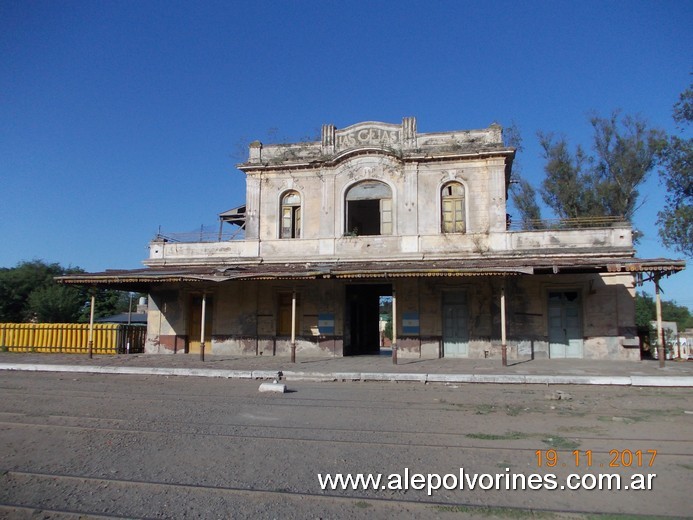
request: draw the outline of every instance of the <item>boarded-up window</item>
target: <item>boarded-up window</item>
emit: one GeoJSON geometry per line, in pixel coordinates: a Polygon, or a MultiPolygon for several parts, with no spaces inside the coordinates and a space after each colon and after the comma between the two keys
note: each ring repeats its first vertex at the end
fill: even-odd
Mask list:
{"type": "Polygon", "coordinates": [[[465,195],[464,186],[457,182],[452,182],[443,186],[441,196],[441,212],[442,232],[447,233],[463,233],[466,231],[465,218],[465,195]]]}

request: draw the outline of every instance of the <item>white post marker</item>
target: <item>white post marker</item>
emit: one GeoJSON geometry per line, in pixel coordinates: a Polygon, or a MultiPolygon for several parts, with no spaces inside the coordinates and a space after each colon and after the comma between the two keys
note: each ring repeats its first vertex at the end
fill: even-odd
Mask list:
{"type": "Polygon", "coordinates": [[[89,358],[93,358],[93,335],[94,317],[95,297],[92,293],[90,305],[90,320],[88,334],[88,354],[89,358]]]}
{"type": "Polygon", "coordinates": [[[264,392],[285,393],[286,391],[286,385],[282,383],[274,382],[262,382],[259,388],[259,392],[264,393],[264,392]]]}

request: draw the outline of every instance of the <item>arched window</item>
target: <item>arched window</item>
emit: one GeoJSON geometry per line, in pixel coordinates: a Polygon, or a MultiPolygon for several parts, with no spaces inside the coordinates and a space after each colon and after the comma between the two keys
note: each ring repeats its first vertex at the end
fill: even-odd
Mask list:
{"type": "Polygon", "coordinates": [[[300,238],[301,234],[301,198],[299,193],[295,191],[289,191],[281,198],[281,221],[280,238],[300,238]]]}
{"type": "Polygon", "coordinates": [[[441,228],[443,233],[463,233],[466,231],[465,218],[465,190],[463,185],[458,182],[451,182],[444,185],[441,192],[441,221],[442,225],[441,228]]]}
{"type": "Polygon", "coordinates": [[[368,180],[354,185],[347,191],[345,200],[346,216],[346,224],[345,235],[391,235],[393,231],[392,196],[390,187],[383,182],[368,180]]]}

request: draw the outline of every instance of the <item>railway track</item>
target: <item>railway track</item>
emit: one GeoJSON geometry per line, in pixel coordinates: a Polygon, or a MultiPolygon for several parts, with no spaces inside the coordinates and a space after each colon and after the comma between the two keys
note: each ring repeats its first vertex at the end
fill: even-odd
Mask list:
{"type": "MultiPolygon", "coordinates": [[[[245,501],[267,504],[281,504],[278,511],[284,513],[284,518],[292,518],[290,505],[301,502],[303,507],[312,510],[326,510],[342,512],[368,509],[366,517],[373,517],[374,512],[390,514],[396,511],[407,512],[408,516],[426,518],[444,512],[465,513],[465,518],[473,518],[477,515],[485,519],[496,514],[503,516],[550,518],[594,518],[593,512],[586,510],[572,510],[569,515],[561,509],[524,507],[502,508],[467,501],[443,502],[430,499],[425,501],[402,498],[382,498],[364,495],[348,496],[331,493],[310,493],[279,490],[269,490],[150,481],[95,477],[58,473],[19,471],[1,471],[1,482],[11,479],[25,486],[37,484],[43,487],[52,486],[60,493],[71,493],[89,497],[88,489],[98,489],[100,496],[98,502],[93,504],[88,500],[82,500],[82,506],[78,508],[52,507],[50,497],[45,502],[36,506],[8,503],[0,504],[0,511],[10,512],[17,510],[34,513],[39,509],[43,514],[48,513],[74,516],[81,518],[86,514],[90,518],[126,518],[161,519],[161,512],[174,507],[179,511],[184,508],[179,504],[158,504],[157,513],[139,513],[132,509],[121,512],[111,511],[99,503],[115,502],[111,495],[138,493],[147,496],[185,496],[185,501],[195,503],[208,501],[212,497],[221,498],[228,504],[245,501]]],[[[659,518],[682,518],[675,515],[662,514],[659,518]]],[[[187,507],[192,513],[195,507],[187,507]]]]}
{"type": "MultiPolygon", "coordinates": [[[[192,429],[184,430],[179,423],[157,421],[158,427],[135,427],[132,421],[122,419],[59,415],[51,417],[60,420],[68,420],[83,421],[88,423],[113,422],[121,423],[120,427],[80,424],[62,424],[55,422],[38,422],[34,418],[12,413],[0,412],[0,429],[13,427],[97,432],[119,434],[145,435],[157,437],[168,435],[248,440],[262,439],[292,442],[345,444],[391,447],[402,446],[428,448],[455,448],[471,450],[499,451],[524,451],[534,453],[537,447],[501,446],[493,446],[472,442],[474,436],[467,433],[448,433],[417,431],[352,429],[262,425],[251,425],[239,423],[215,423],[199,424],[192,429]],[[338,438],[342,436],[368,436],[375,434],[394,440],[346,438],[338,438]],[[211,432],[206,429],[215,427],[232,430],[232,432],[211,432]],[[8,415],[13,415],[26,420],[8,420],[8,415]],[[426,436],[425,442],[417,441],[422,435],[426,436]],[[305,433],[321,434],[307,437],[305,433]],[[287,430],[296,435],[286,435],[287,430]]],[[[693,464],[693,439],[657,439],[658,456],[669,456],[689,459],[693,464]]],[[[609,449],[595,449],[594,444],[599,443],[618,444],[652,442],[645,439],[625,436],[607,438],[577,434],[570,434],[570,438],[583,445],[589,442],[591,451],[595,454],[608,454],[609,449]]],[[[516,434],[516,440],[529,439],[539,440],[550,436],[544,433],[531,433],[511,432],[516,434]]],[[[489,439],[491,441],[504,439],[489,439]]]]}
{"type": "MultiPolygon", "coordinates": [[[[635,392],[618,389],[579,389],[574,403],[548,402],[539,389],[468,388],[426,387],[416,385],[319,383],[296,385],[297,392],[280,396],[258,396],[256,385],[247,382],[207,381],[202,383],[127,376],[122,378],[90,376],[86,382],[56,375],[0,377],[0,518],[30,518],[39,511],[48,518],[225,518],[229,517],[286,518],[324,517],[335,518],[428,518],[444,514],[486,519],[510,515],[522,517],[539,510],[545,518],[578,518],[589,512],[635,512],[682,517],[688,495],[686,486],[693,463],[690,435],[661,436],[662,427],[691,434],[691,418],[681,412],[693,392],[679,390],[635,392]],[[650,496],[631,493],[617,501],[609,494],[571,494],[446,491],[428,496],[422,492],[369,489],[340,491],[320,490],[317,473],[380,471],[384,474],[412,467],[412,471],[445,473],[462,467],[484,472],[548,472],[548,468],[537,468],[536,453],[555,448],[566,461],[571,451],[589,450],[593,460],[606,462],[612,450],[657,450],[657,468],[667,492],[650,496]],[[604,420],[617,411],[625,422],[604,420]],[[667,407],[655,412],[654,407],[665,396],[667,407]],[[645,409],[628,401],[640,397],[645,409]],[[626,415],[641,414],[631,421],[626,415]]],[[[555,473],[589,470],[563,465],[555,473]]],[[[639,468],[622,468],[615,470],[628,475],[639,468]]]]}

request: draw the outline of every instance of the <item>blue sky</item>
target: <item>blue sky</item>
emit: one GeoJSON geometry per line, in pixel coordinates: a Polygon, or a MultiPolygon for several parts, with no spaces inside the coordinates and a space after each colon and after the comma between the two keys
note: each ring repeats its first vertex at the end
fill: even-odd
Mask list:
{"type": "MultiPolygon", "coordinates": [[[[11,267],[23,260],[38,258],[91,270],[140,267],[159,225],[165,231],[188,231],[216,223],[216,214],[244,202],[244,177],[234,166],[242,160],[240,145],[251,140],[314,138],[324,122],[343,127],[365,120],[399,123],[404,116],[416,116],[420,132],[487,127],[492,122],[520,127],[526,150],[518,158],[524,175],[537,186],[544,172],[535,132],[539,130],[565,134],[572,144],[591,145],[590,111],[606,117],[614,109],[643,116],[651,124],[673,132],[672,106],[693,78],[693,1],[505,2],[437,1],[348,2],[322,1],[232,2],[1,0],[0,15],[0,266],[11,267]]],[[[634,221],[646,234],[638,249],[639,257],[680,257],[660,246],[654,221],[665,196],[655,173],[642,191],[647,200],[634,221]]],[[[663,281],[665,296],[693,308],[693,269],[663,281]]]]}

